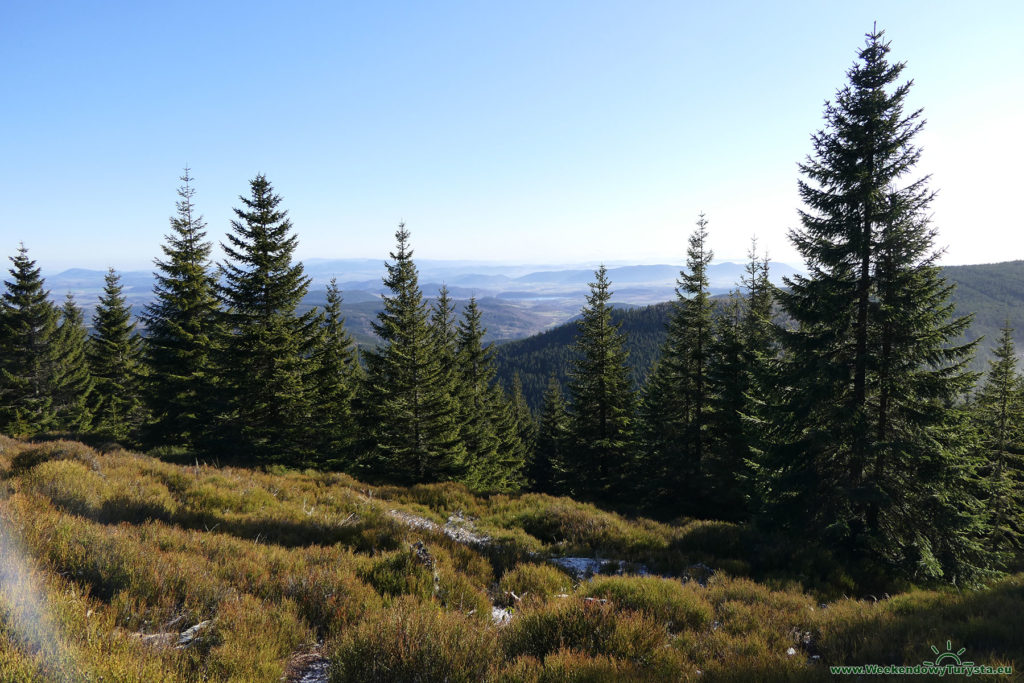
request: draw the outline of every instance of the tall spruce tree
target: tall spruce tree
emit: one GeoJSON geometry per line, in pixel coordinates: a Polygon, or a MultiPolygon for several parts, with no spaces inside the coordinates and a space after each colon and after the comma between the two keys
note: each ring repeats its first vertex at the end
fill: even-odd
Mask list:
{"type": "Polygon", "coordinates": [[[312,412],[312,399],[308,386],[314,367],[311,357],[322,315],[316,308],[300,315],[296,311],[310,284],[301,263],[292,262],[297,240],[286,212],[278,207],[282,200],[262,173],[250,181],[250,197],[240,196],[243,208],[236,208],[227,242],[221,245],[228,259],[220,265],[221,284],[217,287],[224,307],[224,335],[219,362],[223,378],[222,415],[223,449],[238,456],[262,462],[293,462],[303,457],[309,446],[306,428],[312,412]]]}
{"type": "Polygon", "coordinates": [[[12,257],[11,280],[5,282],[5,290],[0,301],[0,432],[22,437],[28,437],[55,427],[57,418],[53,398],[53,383],[58,349],[56,343],[59,313],[51,302],[39,269],[33,260],[29,259],[27,249],[21,245],[16,256],[12,257]]]}
{"type": "Polygon", "coordinates": [[[610,300],[612,295],[606,269],[603,264],[596,272],[578,322],[578,333],[569,389],[571,400],[569,408],[571,435],[566,453],[569,493],[593,500],[612,500],[623,495],[634,465],[635,393],[631,385],[623,336],[620,331],[621,323],[612,324],[610,300]]]}
{"type": "Polygon", "coordinates": [[[712,340],[712,308],[707,270],[713,255],[707,244],[708,234],[706,217],[700,213],[696,229],[689,237],[686,265],[677,283],[677,295],[660,358],[648,379],[643,397],[644,439],[647,456],[651,461],[647,488],[654,499],[671,498],[676,512],[704,515],[707,511],[704,464],[708,448],[708,429],[712,405],[708,374],[712,340]]]}
{"type": "Polygon", "coordinates": [[[357,388],[361,380],[361,370],[356,345],[345,328],[345,321],[341,314],[342,295],[333,277],[326,290],[326,303],[323,320],[314,350],[314,372],[312,376],[313,408],[312,432],[316,434],[316,460],[320,463],[348,464],[357,438],[357,428],[354,401],[357,388]]]}
{"type": "Polygon", "coordinates": [[[87,355],[91,372],[95,382],[94,431],[107,438],[119,441],[134,439],[145,418],[142,396],[144,369],[142,362],[141,340],[123,291],[119,275],[111,267],[106,275],[104,290],[93,317],[93,333],[88,342],[87,355]]]}
{"type": "Polygon", "coordinates": [[[553,374],[549,379],[543,398],[542,410],[539,418],[535,445],[527,474],[533,490],[556,495],[564,493],[568,488],[566,457],[570,436],[570,427],[567,409],[560,386],[553,374]]]}
{"type": "Polygon", "coordinates": [[[410,483],[456,479],[462,475],[466,457],[458,424],[457,401],[443,381],[445,374],[439,363],[437,335],[430,325],[428,308],[418,284],[418,276],[404,223],[400,223],[396,233],[397,249],[391,253],[384,282],[390,293],[383,296],[383,308],[373,326],[382,344],[377,348],[366,352],[366,407],[364,429],[372,442],[369,466],[376,474],[403,483],[410,483]]]}
{"type": "Polygon", "coordinates": [[[462,438],[466,451],[466,483],[475,490],[496,490],[505,476],[498,463],[502,453],[502,436],[499,432],[499,411],[501,406],[495,405],[495,395],[492,388],[495,372],[492,347],[481,342],[485,331],[481,322],[481,312],[473,296],[466,305],[457,329],[457,364],[460,373],[459,384],[460,423],[462,427],[462,438]]]}
{"type": "Polygon", "coordinates": [[[788,356],[779,397],[783,441],[774,449],[765,472],[770,473],[764,520],[863,560],[919,580],[975,581],[990,563],[983,554],[984,513],[971,488],[978,472],[963,432],[964,416],[956,402],[974,380],[964,368],[973,347],[951,345],[969,322],[952,316],[948,286],[939,275],[927,211],[932,196],[925,178],[907,180],[921,154],[913,142],[922,125],[920,110],[907,114],[903,106],[911,83],[896,84],[905,65],[889,63],[882,32],[873,31],[848,74],[849,82],[825,108],[826,128],[813,136],[814,155],[801,165],[802,227],[789,236],[804,258],[808,276],[795,276],[778,296],[796,326],[782,335],[788,356]]]}
{"type": "Polygon", "coordinates": [[[772,330],[771,311],[774,297],[769,275],[768,257],[758,257],[755,240],[752,244],[741,281],[742,291],[732,293],[728,301],[721,306],[714,320],[708,371],[711,408],[705,483],[709,497],[707,513],[717,518],[738,520],[747,518],[757,507],[755,483],[759,461],[769,437],[770,427],[766,418],[766,401],[772,381],[771,368],[776,353],[772,330]]]}
{"type": "Polygon", "coordinates": [[[989,369],[986,380],[978,393],[974,405],[975,419],[979,429],[983,460],[985,468],[984,491],[991,517],[991,544],[994,551],[1003,554],[1019,552],[1024,548],[1024,383],[1018,373],[1013,331],[1008,322],[1002,329],[998,345],[994,351],[995,359],[989,361],[989,369]]]}
{"type": "Polygon", "coordinates": [[[61,322],[55,340],[57,352],[53,382],[53,403],[56,415],[56,428],[61,431],[80,435],[89,432],[92,426],[93,415],[90,406],[93,402],[94,382],[87,359],[88,332],[84,324],[84,315],[75,303],[72,295],[68,292],[61,313],[61,322]]]}
{"type": "Polygon", "coordinates": [[[177,212],[170,220],[171,231],[161,247],[165,260],[155,259],[154,300],[146,306],[142,318],[146,327],[145,356],[149,371],[144,397],[152,418],[147,428],[147,440],[153,444],[192,447],[211,442],[205,435],[213,430],[217,408],[217,376],[212,346],[221,338],[218,332],[219,314],[214,279],[210,271],[210,255],[212,244],[206,240],[205,221],[196,211],[193,200],[195,192],[189,170],[185,168],[178,191],[177,212]]]}

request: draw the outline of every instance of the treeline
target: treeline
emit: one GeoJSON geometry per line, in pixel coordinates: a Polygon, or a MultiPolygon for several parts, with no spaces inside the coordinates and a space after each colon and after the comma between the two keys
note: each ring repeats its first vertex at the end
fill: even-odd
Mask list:
{"type": "Polygon", "coordinates": [[[60,310],[50,303],[42,278],[23,248],[15,258],[0,314],[0,431],[20,436],[65,430],[252,463],[342,468],[362,477],[405,483],[458,480],[478,491],[534,490],[572,496],[669,518],[684,515],[742,521],[843,557],[856,575],[968,584],[983,580],[1020,558],[1024,501],[1024,398],[1009,326],[984,382],[967,369],[975,347],[954,344],[969,322],[954,315],[934,251],[926,180],[906,180],[921,152],[912,142],[921,125],[920,113],[902,109],[909,84],[896,85],[904,65],[887,62],[888,44],[873,32],[813,140],[814,153],[800,166],[801,226],[789,233],[809,272],[778,290],[769,282],[767,258],[753,251],[738,292],[716,308],[708,291],[708,223],[702,215],[690,241],[664,343],[642,386],[634,381],[619,323],[613,323],[606,270],[598,269],[577,327],[565,395],[552,377],[535,421],[515,382],[510,393],[500,388],[474,300],[458,313],[443,288],[432,306],[422,296],[406,228],[400,224],[385,280],[388,292],[374,328],[381,345],[360,355],[345,330],[341,294],[332,283],[326,308],[297,313],[310,281],[292,258],[297,237],[266,178],[255,177],[223,245],[227,258],[214,269],[187,172],[158,272],[155,300],[142,315],[148,335],[140,339],[112,271],[89,337],[71,299],[60,310]]]}

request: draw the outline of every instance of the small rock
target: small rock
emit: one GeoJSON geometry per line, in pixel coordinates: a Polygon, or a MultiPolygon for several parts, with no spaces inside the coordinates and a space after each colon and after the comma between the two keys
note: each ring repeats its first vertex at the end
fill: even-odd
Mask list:
{"type": "Polygon", "coordinates": [[[508,609],[497,607],[492,607],[492,619],[495,624],[500,626],[509,622],[512,617],[512,612],[508,609]]]}
{"type": "Polygon", "coordinates": [[[797,653],[796,649],[792,647],[791,646],[788,650],[787,648],[786,654],[789,656],[795,656],[797,653]]]}
{"type": "Polygon", "coordinates": [[[205,620],[180,633],[177,644],[177,648],[183,648],[193,643],[198,637],[201,632],[210,626],[212,622],[209,620],[205,620]]]}

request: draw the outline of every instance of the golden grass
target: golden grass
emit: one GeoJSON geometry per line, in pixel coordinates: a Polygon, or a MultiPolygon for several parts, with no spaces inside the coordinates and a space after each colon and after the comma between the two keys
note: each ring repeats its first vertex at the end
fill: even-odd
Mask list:
{"type": "Polygon", "coordinates": [[[335,681],[678,681],[828,680],[827,664],[919,663],[949,639],[975,662],[994,665],[1024,663],[1024,575],[1011,576],[981,592],[912,590],[878,600],[838,597],[851,584],[827,558],[810,558],[816,567],[733,524],[685,520],[673,525],[630,519],[566,499],[538,495],[475,497],[457,484],[373,488],[342,474],[181,466],[115,449],[103,454],[75,442],[27,444],[0,437],[0,536],[3,562],[0,586],[0,681],[278,681],[290,657],[321,643],[335,681]],[[653,576],[599,576],[581,582],[546,561],[556,555],[587,555],[639,563],[661,573],[681,574],[698,561],[718,569],[706,585],[653,576]],[[452,514],[492,541],[483,547],[466,546],[446,536],[442,527],[452,514]],[[176,649],[178,633],[208,620],[191,645],[176,649]],[[491,622],[492,604],[512,608],[512,619],[502,626],[491,622]],[[392,512],[421,516],[435,526],[412,527],[392,512]]]}

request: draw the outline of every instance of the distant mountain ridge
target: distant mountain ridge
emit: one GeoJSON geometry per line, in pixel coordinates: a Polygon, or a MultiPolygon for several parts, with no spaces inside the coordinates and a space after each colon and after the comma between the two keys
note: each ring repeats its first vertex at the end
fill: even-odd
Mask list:
{"type": "MultiPolygon", "coordinates": [[[[501,342],[522,339],[557,327],[575,318],[582,306],[594,271],[577,265],[563,267],[532,264],[514,265],[456,261],[426,260],[419,262],[422,290],[431,299],[445,283],[460,308],[471,295],[478,298],[489,341],[501,342]]],[[[957,286],[952,299],[959,313],[974,313],[974,320],[965,337],[969,342],[984,337],[974,368],[983,371],[991,345],[1006,319],[1017,332],[1018,347],[1024,348],[1024,259],[1000,263],[944,267],[943,274],[957,286]]],[[[343,291],[343,315],[360,345],[375,344],[371,323],[380,308],[380,296],[383,291],[384,259],[311,259],[303,263],[314,284],[302,307],[322,306],[326,298],[324,286],[336,276],[343,291]]],[[[621,309],[641,307],[672,300],[680,266],[667,264],[646,265],[616,265],[608,270],[614,292],[613,303],[621,309]]],[[[67,291],[73,293],[89,319],[102,291],[105,270],[74,268],[46,276],[46,285],[55,300],[61,301],[67,291]]],[[[137,316],[152,298],[153,272],[136,270],[120,273],[125,295],[137,316]]],[[[722,261],[709,267],[712,293],[721,294],[735,288],[743,270],[743,264],[722,261]]],[[[777,283],[799,271],[789,265],[772,262],[772,280],[777,283]]]]}

